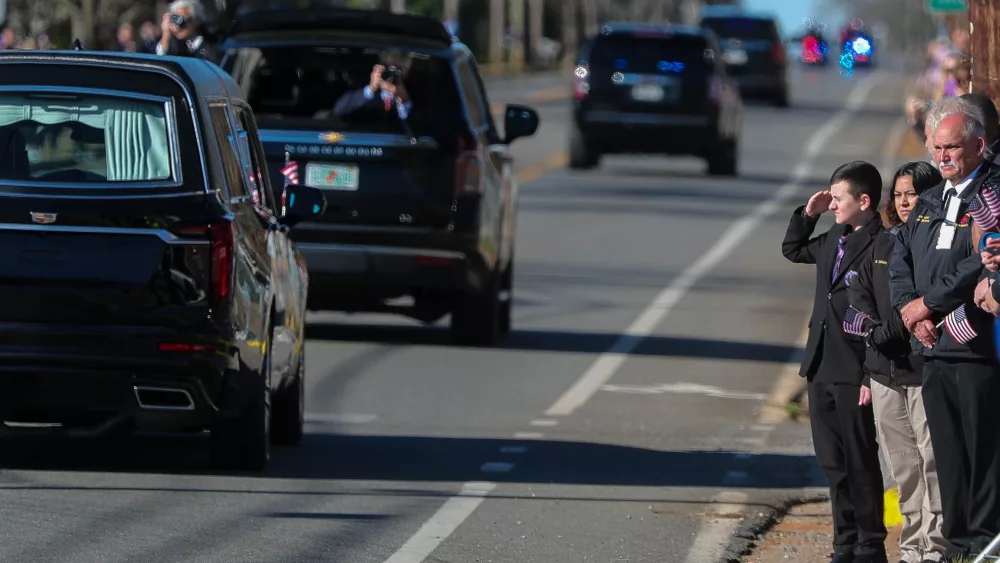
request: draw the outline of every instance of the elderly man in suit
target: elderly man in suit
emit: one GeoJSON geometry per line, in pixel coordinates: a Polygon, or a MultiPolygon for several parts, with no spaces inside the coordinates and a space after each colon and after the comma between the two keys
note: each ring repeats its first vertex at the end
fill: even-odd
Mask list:
{"type": "Polygon", "coordinates": [[[809,334],[800,374],[807,379],[811,427],[816,455],[830,488],[834,523],[834,563],[886,563],[882,479],[871,399],[871,389],[865,385],[865,345],[862,337],[845,332],[844,323],[849,305],[848,286],[857,274],[856,268],[884,230],[877,209],[881,198],[882,180],[876,167],[864,161],[855,161],[839,167],[830,178],[830,189],[818,192],[792,214],[782,247],[783,255],[792,262],[815,265],[817,276],[813,311],[809,326],[809,334]],[[834,212],[836,223],[827,232],[812,237],[820,215],[828,209],[834,212]]]}
{"type": "Polygon", "coordinates": [[[1000,167],[983,159],[986,143],[982,112],[972,104],[949,102],[941,108],[930,124],[933,155],[945,181],[922,194],[902,231],[890,264],[891,297],[913,339],[914,351],[924,356],[922,395],[938,471],[942,505],[942,533],[951,545],[945,556],[949,560],[962,559],[983,550],[1000,528],[1000,437],[992,414],[1000,400],[1000,371],[995,358],[992,317],[976,306],[975,291],[984,273],[975,233],[983,228],[977,221],[991,218],[984,197],[1000,180],[1000,167]]]}

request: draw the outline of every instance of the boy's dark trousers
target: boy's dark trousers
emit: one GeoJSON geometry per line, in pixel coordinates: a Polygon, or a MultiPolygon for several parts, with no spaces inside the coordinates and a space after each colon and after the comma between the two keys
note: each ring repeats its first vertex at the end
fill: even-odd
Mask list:
{"type": "Polygon", "coordinates": [[[860,385],[809,381],[808,386],[809,411],[814,446],[819,465],[829,484],[834,523],[834,549],[839,554],[853,551],[855,555],[873,557],[872,561],[884,561],[886,530],[884,523],[884,493],[872,405],[859,406],[860,385]]]}

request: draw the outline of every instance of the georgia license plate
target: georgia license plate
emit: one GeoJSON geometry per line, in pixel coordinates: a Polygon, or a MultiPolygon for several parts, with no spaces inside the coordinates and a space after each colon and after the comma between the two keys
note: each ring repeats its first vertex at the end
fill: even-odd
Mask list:
{"type": "Polygon", "coordinates": [[[726,64],[737,65],[747,64],[748,56],[745,50],[739,49],[730,49],[723,52],[723,59],[726,64]]]}
{"type": "Polygon", "coordinates": [[[634,100],[646,102],[658,102],[663,100],[665,96],[664,89],[657,85],[641,84],[633,87],[632,92],[632,97],[634,100]]]}
{"type": "Polygon", "coordinates": [[[308,163],[306,167],[306,185],[317,188],[347,191],[356,191],[359,186],[359,168],[355,165],[337,165],[313,163],[308,163]]]}

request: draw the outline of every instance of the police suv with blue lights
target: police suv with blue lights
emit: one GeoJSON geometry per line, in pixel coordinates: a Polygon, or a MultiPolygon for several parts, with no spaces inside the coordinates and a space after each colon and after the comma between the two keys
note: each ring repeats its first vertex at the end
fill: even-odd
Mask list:
{"type": "Polygon", "coordinates": [[[727,75],[716,37],[709,31],[694,27],[625,23],[610,23],[602,26],[599,34],[582,46],[573,81],[573,114],[569,137],[570,168],[585,169],[597,167],[603,154],[648,154],[693,155],[705,158],[709,174],[733,175],[737,173],[738,146],[743,109],[738,89],[727,75]]]}

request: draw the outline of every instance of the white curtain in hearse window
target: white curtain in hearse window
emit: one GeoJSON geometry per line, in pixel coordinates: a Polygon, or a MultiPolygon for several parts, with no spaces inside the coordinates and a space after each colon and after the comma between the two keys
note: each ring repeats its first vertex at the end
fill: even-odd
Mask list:
{"type": "MultiPolygon", "coordinates": [[[[83,96],[67,101],[56,101],[30,97],[19,93],[0,93],[0,128],[17,127],[27,139],[45,126],[64,126],[74,131],[73,141],[78,145],[87,145],[97,153],[97,161],[104,160],[103,170],[88,170],[99,176],[103,173],[108,182],[124,182],[165,180],[171,178],[171,163],[164,104],[158,102],[98,96],[83,96]],[[82,130],[77,123],[97,131],[82,130]]],[[[33,173],[30,179],[46,180],[33,173]]],[[[84,168],[83,163],[77,160],[78,168],[84,168]]],[[[0,155],[4,159],[15,155],[0,155]]],[[[104,179],[89,179],[85,181],[100,181],[104,179]]],[[[72,167],[73,163],[62,165],[72,167]]]]}

